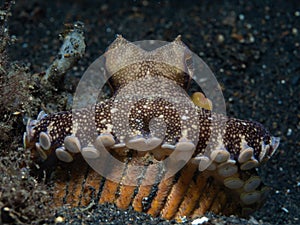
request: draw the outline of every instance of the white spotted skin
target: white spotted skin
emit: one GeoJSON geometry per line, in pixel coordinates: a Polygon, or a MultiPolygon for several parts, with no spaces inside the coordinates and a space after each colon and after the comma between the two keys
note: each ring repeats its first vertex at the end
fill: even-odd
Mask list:
{"type": "MultiPolygon", "coordinates": [[[[202,172],[213,178],[221,186],[217,187],[223,189],[236,200],[238,206],[246,206],[245,210],[257,208],[263,200],[263,184],[259,182],[255,168],[272,156],[279,145],[279,138],[272,137],[267,129],[260,123],[232,118],[219,114],[192,104],[191,108],[195,114],[187,115],[182,115],[180,110],[185,110],[162,96],[189,97],[185,89],[191,78],[181,70],[185,65],[182,59],[178,60],[178,68],[170,67],[167,62],[171,58],[155,61],[147,60],[132,64],[126,64],[128,60],[146,54],[130,44],[128,56],[125,50],[107,56],[107,70],[113,74],[109,81],[113,91],[111,98],[98,103],[94,106],[77,110],[60,112],[48,115],[44,113],[40,113],[37,119],[29,121],[24,136],[25,147],[33,151],[33,159],[45,165],[53,162],[52,158],[60,158],[63,163],[72,163],[76,156],[85,155],[91,158],[97,158],[102,157],[95,148],[102,136],[106,141],[106,147],[123,157],[130,149],[125,147],[132,146],[140,151],[137,157],[144,156],[149,149],[156,160],[162,160],[176,150],[177,158],[184,159],[185,155],[193,151],[191,160],[187,163],[196,163],[197,170],[196,175],[201,176],[202,172]],[[120,100],[123,106],[130,106],[128,111],[116,107],[116,100],[120,101],[118,96],[126,85],[143,78],[143,86],[139,88],[138,96],[144,96],[133,103],[125,98],[120,100]],[[67,135],[76,138],[76,148],[71,151],[65,150],[64,142],[67,135]],[[239,155],[246,148],[253,148],[249,157],[243,157],[239,162],[239,155]],[[156,78],[161,82],[153,83],[151,78],[156,78]],[[189,121],[188,126],[182,127],[183,122],[189,121]],[[180,87],[181,91],[173,89],[176,85],[180,87]],[[151,94],[151,90],[160,90],[155,93],[151,94]],[[125,122],[123,114],[128,115],[125,122]],[[248,182],[244,189],[243,188],[244,182],[248,182]],[[43,142],[42,147],[39,140],[43,142]],[[144,145],[146,149],[141,149],[144,145]]],[[[113,50],[129,42],[119,36],[108,49],[113,50]]],[[[158,51],[151,55],[160,59],[161,55],[168,57],[173,54],[162,54],[158,51]]],[[[135,90],[129,88],[124,95],[134,95],[135,90]]],[[[178,37],[173,43],[181,46],[185,46],[178,37]]],[[[170,44],[170,48],[174,50],[174,46],[170,44]]]]}
{"type": "MultiPolygon", "coordinates": [[[[69,111],[53,114],[43,117],[32,129],[33,136],[26,138],[32,143],[38,142],[39,134],[43,132],[47,133],[51,138],[51,149],[62,146],[66,136],[73,135],[79,138],[82,147],[87,146],[88,143],[93,142],[98,135],[107,133],[109,129],[118,144],[121,141],[114,134],[113,122],[111,116],[112,100],[106,100],[96,105],[94,113],[89,109],[75,111],[74,115],[69,111]],[[94,131],[82,132],[83,126],[89,126],[95,129],[94,131]],[[77,123],[72,120],[74,118],[80,122],[77,123]],[[77,124],[75,128],[73,124],[77,124]],[[94,125],[90,126],[91,122],[94,125]]],[[[198,112],[199,130],[199,136],[194,155],[195,156],[204,152],[211,134],[211,128],[215,134],[224,122],[225,132],[222,141],[224,147],[230,154],[230,158],[237,160],[241,149],[241,141],[244,139],[250,147],[254,148],[254,156],[257,160],[261,151],[262,142],[266,145],[271,144],[271,137],[268,131],[260,124],[256,122],[244,121],[238,119],[230,118],[229,119],[222,115],[214,114],[210,111],[197,107],[198,112]]],[[[171,118],[165,121],[167,128],[163,142],[176,144],[181,137],[180,118],[176,110],[163,110],[172,104],[164,100],[158,99],[149,103],[151,107],[143,108],[144,103],[149,100],[143,99],[136,103],[131,115],[130,116],[134,122],[130,123],[130,131],[123,131],[124,135],[133,135],[131,130],[137,131],[143,136],[147,137],[149,134],[149,121],[163,114],[165,118],[171,118]],[[138,124],[136,121],[140,121],[138,124]]],[[[273,150],[271,149],[264,157],[266,158],[273,150]]],[[[118,123],[118,119],[113,121],[118,123]]]]}

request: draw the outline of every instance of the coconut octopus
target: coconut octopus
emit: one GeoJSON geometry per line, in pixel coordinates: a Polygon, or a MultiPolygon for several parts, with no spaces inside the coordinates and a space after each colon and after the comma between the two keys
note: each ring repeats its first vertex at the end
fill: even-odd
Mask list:
{"type": "Polygon", "coordinates": [[[189,84],[193,79],[191,53],[179,37],[170,43],[151,51],[145,50],[119,36],[118,36],[105,53],[105,65],[109,78],[106,82],[113,92],[109,98],[100,100],[90,107],[55,113],[50,115],[41,112],[35,120],[29,120],[24,135],[24,143],[26,148],[31,150],[33,158],[43,170],[54,167],[54,201],[56,206],[67,204],[74,206],[86,206],[92,203],[113,203],[122,210],[131,207],[135,210],[168,219],[199,216],[209,211],[226,215],[234,215],[246,216],[261,206],[269,190],[262,182],[256,169],[273,155],[279,144],[279,138],[273,136],[258,122],[229,118],[225,115],[214,112],[211,101],[202,92],[194,92],[190,98],[188,92],[189,84]]]}

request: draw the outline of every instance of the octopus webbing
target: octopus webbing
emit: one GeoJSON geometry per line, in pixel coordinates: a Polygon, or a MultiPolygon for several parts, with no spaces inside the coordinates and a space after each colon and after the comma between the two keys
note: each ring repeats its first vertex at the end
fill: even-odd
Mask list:
{"type": "Polygon", "coordinates": [[[91,203],[113,203],[123,210],[130,207],[137,211],[168,219],[199,216],[209,211],[226,215],[247,215],[260,207],[265,199],[269,189],[262,182],[257,172],[257,168],[274,154],[279,144],[279,138],[273,136],[258,122],[229,118],[212,110],[212,103],[202,92],[196,92],[190,97],[187,90],[193,77],[192,70],[191,55],[179,36],[174,41],[155,50],[148,51],[118,36],[105,53],[105,66],[110,77],[107,83],[112,89],[110,98],[100,100],[92,106],[48,115],[42,111],[34,121],[29,119],[24,136],[25,148],[31,149],[33,159],[44,169],[55,166],[54,187],[54,199],[56,207],[65,204],[73,206],[85,206],[91,203]]]}

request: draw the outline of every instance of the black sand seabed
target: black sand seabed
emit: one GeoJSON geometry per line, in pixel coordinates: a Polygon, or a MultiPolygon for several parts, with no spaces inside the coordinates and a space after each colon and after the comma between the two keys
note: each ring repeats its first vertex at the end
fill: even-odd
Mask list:
{"type": "MultiPolygon", "coordinates": [[[[300,84],[300,6],[298,1],[196,1],[147,1],[57,1],[16,1],[10,20],[10,34],[17,36],[17,41],[9,50],[10,60],[29,66],[31,73],[44,71],[54,58],[61,44],[58,39],[59,33],[63,31],[63,24],[79,20],[85,23],[87,51],[85,56],[69,74],[78,78],[93,60],[100,56],[114,39],[117,33],[132,41],[150,39],[171,41],[180,33],[183,41],[209,65],[224,90],[224,94],[228,115],[244,119],[256,120],[268,127],[273,135],[281,137],[281,143],[278,151],[274,156],[262,169],[262,175],[264,182],[273,188],[264,206],[248,221],[233,217],[213,219],[212,224],[300,224],[300,150],[300,114],[299,110],[300,84]]],[[[154,219],[147,215],[135,213],[131,210],[121,211],[112,206],[103,205],[84,212],[61,210],[46,223],[54,223],[55,217],[62,216],[65,224],[175,224],[161,219],[154,219]]]]}

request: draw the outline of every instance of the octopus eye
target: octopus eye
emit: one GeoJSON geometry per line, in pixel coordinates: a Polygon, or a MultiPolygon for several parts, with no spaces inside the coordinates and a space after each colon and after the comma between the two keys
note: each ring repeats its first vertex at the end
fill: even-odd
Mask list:
{"type": "Polygon", "coordinates": [[[278,147],[280,142],[280,139],[281,138],[272,136],[269,144],[265,144],[264,140],[262,143],[261,150],[259,156],[259,162],[266,161],[274,154],[278,147]]]}

